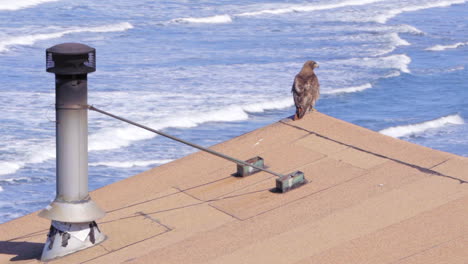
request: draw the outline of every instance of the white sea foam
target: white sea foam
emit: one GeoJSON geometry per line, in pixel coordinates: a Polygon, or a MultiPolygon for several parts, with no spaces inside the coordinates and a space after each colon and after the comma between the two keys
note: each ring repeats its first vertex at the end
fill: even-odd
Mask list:
{"type": "Polygon", "coordinates": [[[385,0],[348,0],[340,3],[317,5],[292,5],[280,8],[268,9],[253,11],[246,12],[234,14],[228,14],[218,15],[206,17],[193,17],[179,18],[173,19],[169,22],[182,23],[210,23],[214,24],[223,23],[231,23],[235,17],[251,17],[265,15],[279,15],[287,13],[308,12],[340,8],[350,6],[357,6],[370,4],[383,1],[385,0]]]}
{"type": "Polygon", "coordinates": [[[447,72],[452,72],[464,70],[466,68],[463,66],[457,66],[450,68],[445,71],[447,72]]]}
{"type": "Polygon", "coordinates": [[[218,15],[207,17],[200,17],[198,18],[194,17],[178,18],[171,20],[171,22],[178,23],[190,23],[211,24],[232,23],[232,18],[231,16],[226,14],[227,15],[218,15]]]}
{"type": "Polygon", "coordinates": [[[460,42],[450,45],[436,45],[425,49],[425,50],[434,51],[442,51],[448,49],[455,49],[462,46],[468,45],[468,42],[460,42]]]}
{"type": "Polygon", "coordinates": [[[22,161],[6,161],[0,162],[0,175],[5,175],[12,174],[16,172],[27,164],[38,164],[54,158],[55,158],[55,144],[45,144],[39,146],[39,145],[35,147],[29,146],[30,154],[25,156],[22,161]]]}
{"type": "Polygon", "coordinates": [[[4,0],[0,1],[0,10],[5,10],[12,11],[27,8],[38,5],[43,3],[59,1],[57,0],[17,0],[13,1],[9,0],[4,0]]]}
{"type": "Polygon", "coordinates": [[[460,115],[456,114],[442,117],[437,119],[416,124],[405,125],[392,127],[384,129],[378,132],[386,135],[394,137],[402,137],[409,136],[422,133],[428,130],[437,128],[441,128],[447,125],[460,125],[465,123],[463,119],[460,115]]]}
{"type": "Polygon", "coordinates": [[[281,100],[275,100],[266,102],[262,102],[243,106],[242,109],[247,112],[254,113],[260,113],[266,111],[264,110],[269,110],[282,109],[293,106],[294,104],[292,97],[281,100]]]}
{"type": "Polygon", "coordinates": [[[424,32],[413,26],[404,24],[402,25],[400,25],[396,26],[398,31],[398,32],[403,33],[417,34],[420,35],[425,34],[424,32]]]}
{"type": "Polygon", "coordinates": [[[386,69],[397,69],[402,72],[410,73],[408,66],[411,62],[411,58],[405,54],[394,54],[389,56],[377,57],[351,58],[352,59],[338,60],[330,61],[329,64],[350,65],[355,65],[361,67],[373,68],[386,69]]]}
{"type": "Polygon", "coordinates": [[[42,177],[15,177],[13,178],[0,178],[0,183],[2,183],[8,185],[15,185],[27,182],[27,183],[36,182],[41,182],[46,181],[46,178],[42,177]]]}
{"type": "Polygon", "coordinates": [[[366,83],[366,84],[358,86],[349,87],[336,89],[329,91],[322,92],[322,94],[333,94],[346,93],[350,93],[359,92],[372,88],[372,86],[370,83],[366,83]]]}
{"type": "Polygon", "coordinates": [[[48,160],[53,159],[56,157],[55,144],[46,144],[48,145],[39,146],[35,148],[35,149],[30,156],[28,156],[25,163],[34,164],[38,164],[48,160]]]}
{"type": "Polygon", "coordinates": [[[390,36],[391,41],[394,43],[396,44],[394,45],[401,46],[406,46],[411,44],[407,41],[403,39],[396,33],[391,33],[390,36]]]}
{"type": "Polygon", "coordinates": [[[411,58],[405,54],[397,54],[395,55],[388,56],[386,57],[382,57],[382,61],[383,65],[374,65],[374,67],[382,68],[382,67],[386,68],[386,65],[389,65],[390,67],[399,69],[401,72],[410,73],[408,66],[411,62],[411,58]]]}
{"type": "Polygon", "coordinates": [[[152,165],[156,165],[168,163],[174,160],[170,159],[161,159],[163,160],[158,160],[138,161],[117,161],[101,162],[91,163],[88,165],[93,166],[103,166],[110,167],[123,168],[142,167],[146,167],[152,165]]]}
{"type": "Polygon", "coordinates": [[[14,36],[0,41],[0,52],[8,51],[9,47],[14,46],[29,46],[33,45],[38,41],[51,39],[63,37],[64,35],[76,33],[88,32],[99,33],[114,32],[125,31],[134,27],[128,22],[124,22],[122,23],[114,24],[94,27],[90,27],[76,28],[52,33],[30,34],[31,35],[14,36]]]}
{"type": "Polygon", "coordinates": [[[340,8],[349,6],[353,6],[366,5],[382,1],[384,0],[351,0],[349,1],[344,1],[340,3],[329,4],[319,5],[293,5],[288,7],[275,9],[269,9],[242,13],[234,15],[239,17],[246,16],[256,16],[268,14],[274,14],[272,15],[299,12],[307,12],[325,10],[340,8]]]}
{"type": "MultiPolygon", "coordinates": [[[[234,105],[221,109],[203,112],[193,113],[183,115],[179,115],[175,118],[168,118],[154,122],[141,122],[145,125],[157,130],[169,128],[190,128],[195,127],[203,123],[212,122],[231,122],[247,120],[250,113],[262,112],[266,110],[281,109],[289,107],[294,104],[291,97],[286,99],[282,99],[243,105],[234,105]]],[[[157,135],[148,131],[132,126],[124,126],[126,127],[107,128],[99,131],[89,137],[89,151],[109,150],[116,149],[128,146],[133,142],[152,138],[157,135]]]]}
{"type": "Polygon", "coordinates": [[[0,186],[0,192],[4,191],[3,190],[2,186],[0,186]]]}
{"type": "Polygon", "coordinates": [[[24,163],[20,162],[0,162],[0,175],[5,175],[14,173],[18,170],[23,166],[24,166],[24,163]]]}
{"type": "Polygon", "coordinates": [[[383,14],[378,15],[374,17],[370,17],[370,20],[373,21],[380,23],[386,23],[389,19],[394,17],[402,13],[407,12],[412,12],[425,9],[450,6],[456,4],[462,4],[466,2],[466,0],[444,0],[446,1],[442,1],[430,3],[425,3],[421,5],[409,6],[393,9],[391,9],[383,14]]]}

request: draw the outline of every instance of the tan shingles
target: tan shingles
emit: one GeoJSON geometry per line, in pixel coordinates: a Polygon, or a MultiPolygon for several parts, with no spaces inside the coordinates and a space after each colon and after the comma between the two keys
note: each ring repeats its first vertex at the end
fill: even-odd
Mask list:
{"type": "MultiPolygon", "coordinates": [[[[116,238],[115,245],[109,244],[111,249],[123,248],[96,259],[90,263],[116,263],[129,260],[138,263],[205,263],[210,260],[236,263],[243,262],[257,263],[267,259],[274,263],[289,262],[306,258],[373,234],[424,212],[429,212],[466,194],[466,186],[454,180],[426,173],[411,164],[429,169],[433,167],[443,173],[458,174],[463,165],[447,159],[454,159],[454,155],[433,150],[388,137],[318,113],[313,113],[302,120],[285,124],[277,123],[217,145],[212,148],[243,159],[261,154],[270,168],[281,173],[303,170],[311,183],[286,194],[276,194],[269,191],[274,185],[274,177],[261,172],[245,179],[231,178],[229,174],[235,170],[235,165],[205,153],[196,153],[93,192],[91,197],[106,210],[124,209],[111,212],[101,222],[108,235],[116,238]],[[132,236],[132,230],[120,230],[119,221],[129,221],[129,225],[140,223],[132,236]],[[169,226],[172,231],[158,233],[150,227],[150,233],[144,233],[145,227],[159,224],[165,231],[169,226]],[[129,245],[138,238],[145,237],[151,233],[157,236],[129,245]],[[214,202],[204,202],[203,199],[219,199],[214,202]],[[118,232],[122,232],[123,237],[118,239],[118,232]],[[219,206],[220,210],[210,205],[219,206]],[[117,225],[110,227],[111,222],[117,225]]],[[[0,226],[0,239],[6,240],[30,234],[21,241],[44,241],[50,222],[33,214],[0,226]]],[[[13,257],[0,252],[0,260],[13,257]]],[[[453,217],[462,217],[455,210],[453,217]]],[[[75,256],[91,254],[84,251],[75,256]]]]}
{"type": "Polygon", "coordinates": [[[309,135],[307,136],[302,138],[294,142],[294,144],[305,147],[320,153],[327,155],[341,151],[349,147],[346,146],[329,140],[325,139],[315,135],[309,135]]]}
{"type": "Polygon", "coordinates": [[[464,233],[462,237],[454,240],[449,241],[445,243],[440,244],[417,253],[406,257],[396,262],[390,264],[439,264],[443,263],[458,264],[464,264],[468,263],[468,251],[466,248],[468,244],[468,234],[464,233]]]}
{"type": "Polygon", "coordinates": [[[206,263],[291,263],[316,254],[361,236],[366,235],[388,226],[408,219],[423,212],[432,210],[446,203],[466,196],[468,189],[454,181],[441,178],[431,177],[403,187],[380,196],[366,200],[360,204],[343,210],[317,221],[298,227],[292,226],[282,234],[249,245],[231,253],[212,260],[206,263]]]}
{"type": "Polygon", "coordinates": [[[458,158],[453,158],[433,168],[433,170],[434,170],[443,174],[461,179],[461,180],[468,181],[468,158],[464,158],[460,157],[458,158]]]}
{"type": "Polygon", "coordinates": [[[85,250],[54,260],[50,263],[57,264],[58,264],[80,263],[91,260],[98,257],[103,256],[109,253],[109,251],[105,249],[102,245],[97,245],[97,246],[85,249],[85,250]]]}
{"type": "MultiPolygon", "coordinates": [[[[452,257],[457,256],[462,257],[460,244],[463,240],[468,241],[468,226],[466,222],[468,215],[466,208],[468,201],[468,195],[463,198],[450,202],[432,210],[419,214],[414,217],[387,227],[372,233],[342,244],[316,255],[306,258],[296,264],[314,263],[318,264],[339,263],[357,264],[368,263],[378,264],[379,263],[413,263],[417,259],[425,259],[426,262],[417,262],[420,263],[440,263],[431,261],[426,257],[429,255],[435,256],[435,252],[445,253],[437,258],[444,263],[453,263],[454,258],[450,258],[447,253],[453,253],[452,257]],[[466,236],[465,240],[462,236],[466,236]]],[[[468,253],[465,247],[464,260],[468,259],[468,253]]]]}
{"type": "MultiPolygon", "coordinates": [[[[388,162],[366,174],[330,188],[314,193],[306,197],[294,201],[284,206],[241,222],[232,222],[207,232],[195,236],[190,239],[156,251],[145,257],[138,259],[137,263],[148,263],[152,260],[160,260],[166,263],[180,263],[180,259],[192,263],[204,263],[208,260],[230,253],[254,243],[285,232],[293,227],[298,227],[318,220],[347,208],[354,206],[369,198],[378,196],[429,176],[414,169],[394,162],[388,162]],[[183,249],[190,249],[189,251],[183,249]]],[[[334,179],[330,175],[336,174],[330,171],[329,175],[324,175],[322,182],[334,179]]],[[[302,189],[292,191],[297,192],[302,189]]]]}
{"type": "Polygon", "coordinates": [[[300,168],[299,169],[304,172],[306,179],[311,182],[293,191],[283,194],[274,193],[271,191],[275,186],[274,178],[269,179],[243,189],[228,195],[226,199],[218,201],[212,203],[215,207],[234,215],[239,218],[246,219],[264,213],[315,193],[335,185],[339,184],[363,174],[365,171],[337,161],[332,159],[324,159],[300,168]]]}
{"type": "MultiPolygon", "coordinates": [[[[138,259],[138,264],[143,262],[137,257],[148,254],[153,251],[181,243],[188,240],[195,235],[203,234],[233,221],[233,218],[211,207],[208,204],[204,203],[196,206],[190,206],[183,208],[158,212],[154,213],[150,212],[146,212],[150,216],[171,228],[170,232],[163,233],[159,236],[154,237],[129,246],[88,262],[97,264],[104,263],[119,263],[134,259],[138,259]]],[[[146,263],[155,263],[151,257],[146,263]]],[[[187,249],[183,249],[185,252],[187,249]]]]}
{"type": "Polygon", "coordinates": [[[369,169],[376,166],[381,164],[387,161],[387,159],[376,156],[365,152],[350,148],[334,153],[330,155],[332,157],[336,159],[350,164],[357,167],[365,169],[369,169]]]}

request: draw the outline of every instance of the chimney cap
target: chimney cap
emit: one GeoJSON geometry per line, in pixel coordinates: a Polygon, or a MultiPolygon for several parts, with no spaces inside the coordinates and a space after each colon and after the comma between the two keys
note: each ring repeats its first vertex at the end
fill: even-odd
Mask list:
{"type": "Polygon", "coordinates": [[[78,55],[87,54],[91,52],[95,52],[95,49],[91,47],[84,44],[78,43],[64,43],[53,46],[47,49],[47,52],[60,55],[78,55]]]}
{"type": "Polygon", "coordinates": [[[93,72],[96,70],[96,50],[93,48],[83,44],[77,43],[62,43],[49,48],[46,51],[46,71],[49,72],[62,75],[70,75],[85,74],[93,72]]]}

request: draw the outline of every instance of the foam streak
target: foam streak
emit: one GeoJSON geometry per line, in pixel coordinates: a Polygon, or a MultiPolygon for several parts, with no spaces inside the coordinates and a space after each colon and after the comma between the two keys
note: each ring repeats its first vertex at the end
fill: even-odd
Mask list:
{"type": "MultiPolygon", "coordinates": [[[[275,100],[266,102],[262,102],[240,106],[234,105],[222,109],[205,112],[194,113],[176,118],[163,120],[156,122],[148,123],[148,126],[154,129],[159,130],[170,128],[191,128],[207,122],[231,122],[247,120],[249,117],[249,113],[254,113],[263,112],[266,110],[283,109],[292,106],[293,102],[292,97],[287,99],[275,100]]],[[[89,151],[109,150],[116,149],[128,146],[133,142],[142,140],[151,139],[157,135],[133,126],[124,127],[102,130],[97,133],[90,136],[89,151]]]]}
{"type": "Polygon", "coordinates": [[[466,2],[466,0],[448,0],[444,1],[425,4],[417,6],[409,6],[401,8],[395,9],[389,11],[384,14],[377,16],[371,19],[375,21],[376,22],[381,23],[385,23],[390,19],[402,13],[407,12],[412,12],[420,10],[433,8],[442,7],[447,7],[456,4],[462,4],[466,2]]]}
{"type": "Polygon", "coordinates": [[[15,172],[25,165],[21,162],[0,162],[0,175],[4,175],[11,174],[15,172]]]}
{"type": "Polygon", "coordinates": [[[251,12],[247,12],[234,15],[237,16],[242,17],[245,16],[257,16],[267,14],[274,14],[272,15],[299,12],[309,12],[316,11],[333,9],[345,7],[350,6],[354,6],[365,5],[375,3],[383,0],[353,0],[351,1],[346,1],[339,3],[334,4],[318,5],[307,5],[301,6],[297,5],[284,8],[274,9],[263,10],[251,12]]]}
{"type": "Polygon", "coordinates": [[[431,129],[441,128],[448,125],[459,125],[464,124],[464,120],[460,115],[456,114],[457,115],[451,115],[442,117],[437,119],[416,124],[405,125],[392,127],[378,131],[382,134],[398,138],[408,136],[419,134],[431,129]]]}
{"type": "Polygon", "coordinates": [[[442,51],[448,49],[455,49],[462,46],[468,45],[468,42],[460,42],[450,45],[436,45],[425,49],[425,50],[434,51],[442,51]]]}
{"type": "Polygon", "coordinates": [[[171,20],[171,22],[178,23],[191,23],[210,24],[211,24],[231,23],[233,18],[229,15],[217,15],[215,16],[205,17],[195,18],[191,17],[183,18],[179,18],[171,20]]]}
{"type": "Polygon", "coordinates": [[[64,35],[76,33],[89,32],[98,33],[113,32],[124,31],[133,28],[131,24],[127,22],[123,23],[93,27],[72,29],[53,33],[36,34],[19,36],[12,37],[5,40],[0,41],[0,52],[8,51],[8,48],[12,46],[29,46],[33,45],[38,41],[51,39],[63,37],[64,35]]]}
{"type": "Polygon", "coordinates": [[[331,94],[350,93],[359,92],[372,88],[372,86],[370,83],[366,83],[366,84],[358,86],[349,87],[345,88],[336,89],[329,91],[322,92],[322,94],[331,94]]]}
{"type": "Polygon", "coordinates": [[[35,6],[43,3],[59,1],[57,0],[16,0],[14,1],[8,0],[4,1],[0,1],[0,10],[14,11],[35,6]]]}
{"type": "MultiPolygon", "coordinates": [[[[292,97],[288,98],[238,106],[234,105],[226,108],[205,112],[194,113],[176,118],[163,120],[151,123],[147,125],[158,130],[170,128],[191,128],[207,122],[232,122],[246,120],[250,117],[248,113],[260,113],[267,110],[282,109],[294,105],[292,97]]],[[[111,150],[129,146],[134,142],[144,140],[150,139],[156,136],[154,133],[132,126],[123,126],[125,127],[106,128],[101,130],[96,133],[89,136],[89,151],[111,150]]],[[[27,164],[37,164],[55,158],[55,149],[44,146],[33,152],[31,156],[26,158],[24,162],[0,162],[0,175],[13,174],[27,164]]],[[[90,166],[101,166],[99,165],[114,167],[128,168],[136,166],[145,166],[169,162],[171,160],[160,160],[156,161],[140,161],[91,163],[90,166]]],[[[47,146],[54,145],[49,143],[47,146]]]]}
{"type": "Polygon", "coordinates": [[[351,0],[338,3],[334,4],[318,5],[292,5],[287,7],[274,9],[269,9],[249,12],[245,12],[236,14],[228,14],[218,15],[206,17],[193,17],[179,18],[173,19],[169,22],[182,23],[197,23],[212,24],[227,23],[231,23],[235,17],[249,17],[265,15],[279,15],[288,13],[305,12],[311,12],[316,11],[333,9],[350,6],[354,6],[365,5],[383,1],[384,0],[351,0]]]}

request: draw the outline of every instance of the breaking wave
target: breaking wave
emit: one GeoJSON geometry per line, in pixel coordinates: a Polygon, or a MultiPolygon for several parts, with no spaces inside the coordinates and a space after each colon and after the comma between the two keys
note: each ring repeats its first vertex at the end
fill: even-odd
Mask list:
{"type": "Polygon", "coordinates": [[[359,92],[372,88],[372,86],[370,83],[366,83],[366,84],[358,86],[349,87],[345,88],[334,89],[329,91],[322,92],[322,94],[331,94],[350,93],[359,92]]]}
{"type": "Polygon", "coordinates": [[[45,177],[41,177],[34,176],[30,177],[20,177],[1,179],[0,177],[0,184],[4,185],[17,185],[25,183],[32,183],[45,182],[49,180],[51,180],[45,177]]]}
{"type": "MultiPolygon", "coordinates": [[[[235,105],[222,109],[204,112],[195,113],[187,115],[181,117],[146,123],[150,127],[157,130],[169,128],[191,128],[207,122],[231,122],[247,120],[249,117],[249,113],[260,113],[268,110],[283,109],[294,105],[292,98],[285,99],[244,105],[239,106],[235,105]]],[[[128,146],[133,142],[152,138],[156,136],[155,134],[134,126],[126,126],[124,127],[103,129],[89,137],[89,145],[88,149],[91,151],[111,150],[128,146]]]]}
{"type": "Polygon", "coordinates": [[[193,23],[212,24],[231,23],[233,18],[229,15],[217,15],[215,16],[205,17],[195,18],[191,17],[183,18],[179,18],[171,20],[171,22],[178,23],[193,23]]]}
{"type": "Polygon", "coordinates": [[[0,175],[4,175],[11,174],[15,172],[21,168],[23,165],[24,167],[24,163],[20,162],[0,162],[0,175]]]}
{"type": "Polygon", "coordinates": [[[447,72],[452,72],[464,70],[466,68],[463,66],[457,66],[450,68],[445,71],[447,72]]]}
{"type": "MultiPolygon", "coordinates": [[[[173,19],[169,22],[184,23],[231,23],[235,17],[255,17],[265,15],[280,15],[290,13],[312,12],[317,11],[329,10],[346,7],[369,5],[380,2],[384,2],[384,0],[351,0],[338,3],[328,4],[307,4],[303,5],[295,4],[290,5],[279,8],[274,8],[244,12],[233,14],[226,14],[204,17],[190,17],[173,19]]],[[[447,0],[443,1],[411,6],[399,7],[394,9],[382,7],[384,9],[389,9],[388,11],[384,11],[374,16],[364,16],[360,15],[359,17],[349,18],[351,21],[364,22],[362,21],[375,22],[385,24],[390,19],[402,13],[408,12],[412,12],[420,10],[441,7],[447,7],[456,4],[462,4],[466,2],[466,0],[447,0]]]]}
{"type": "Polygon", "coordinates": [[[249,12],[242,13],[235,15],[240,17],[243,16],[255,16],[267,14],[281,14],[297,12],[307,12],[325,10],[340,8],[350,6],[354,6],[365,5],[377,2],[380,2],[384,0],[353,0],[349,1],[346,1],[339,3],[320,5],[294,5],[289,7],[276,9],[271,9],[249,12]]]}
{"type": "Polygon", "coordinates": [[[448,49],[455,49],[462,46],[468,45],[468,42],[460,42],[450,45],[436,45],[425,49],[425,50],[434,51],[442,51],[448,49]]]}
{"type": "MultiPolygon", "coordinates": [[[[182,117],[170,118],[156,122],[143,123],[154,129],[161,130],[169,128],[191,128],[207,122],[231,122],[247,120],[249,117],[249,113],[260,113],[268,110],[283,109],[294,105],[292,97],[285,99],[275,100],[238,106],[234,105],[223,109],[209,111],[189,114],[182,117]]],[[[131,145],[133,142],[152,138],[157,135],[150,132],[134,126],[123,126],[125,127],[107,128],[103,129],[89,136],[88,151],[96,151],[117,149],[131,145]]],[[[55,144],[52,142],[38,147],[32,151],[30,156],[26,157],[23,161],[0,162],[0,175],[5,175],[12,174],[22,168],[27,164],[38,164],[55,158],[55,144]]],[[[156,160],[154,161],[116,162],[91,163],[90,166],[98,166],[102,165],[106,166],[126,168],[136,166],[147,166],[153,164],[162,164],[172,160],[156,160]]]]}
{"type": "Polygon", "coordinates": [[[14,1],[0,1],[0,10],[2,10],[13,11],[22,9],[27,8],[38,5],[43,3],[59,1],[57,0],[18,0],[14,1]]]}
{"type": "Polygon", "coordinates": [[[308,12],[333,9],[345,7],[350,6],[354,6],[365,5],[377,2],[380,2],[384,0],[350,0],[348,1],[344,1],[340,3],[329,4],[319,5],[291,5],[286,7],[273,9],[269,9],[254,11],[240,13],[234,14],[228,14],[218,15],[206,17],[199,17],[177,18],[170,21],[170,22],[183,23],[231,23],[235,17],[249,17],[265,15],[279,15],[289,13],[308,12]]]}
{"type": "Polygon", "coordinates": [[[456,4],[461,4],[466,2],[466,0],[447,0],[445,1],[438,2],[432,3],[428,3],[421,5],[414,6],[410,6],[394,9],[392,9],[385,13],[380,15],[378,15],[372,18],[369,19],[373,21],[380,23],[385,23],[390,19],[402,13],[407,12],[412,12],[425,9],[441,7],[447,7],[456,4]]]}
{"type": "Polygon", "coordinates": [[[456,114],[457,115],[451,115],[442,117],[437,119],[416,124],[405,125],[392,127],[384,129],[379,132],[385,135],[391,136],[396,138],[414,135],[422,133],[428,130],[437,128],[441,128],[447,125],[460,125],[465,123],[463,119],[460,115],[456,114]]]}
{"type": "Polygon", "coordinates": [[[348,65],[353,65],[361,67],[373,68],[382,69],[396,69],[402,72],[410,73],[408,66],[411,62],[411,58],[405,54],[394,54],[389,56],[377,57],[353,58],[349,59],[329,61],[330,64],[348,65]]]}
{"type": "Polygon", "coordinates": [[[18,36],[11,37],[0,41],[0,52],[8,51],[9,47],[16,46],[30,46],[34,45],[38,41],[59,38],[65,35],[69,34],[86,32],[99,33],[114,32],[125,31],[134,27],[128,22],[124,22],[122,23],[102,26],[83,28],[79,28],[66,30],[53,33],[48,33],[34,34],[18,36]]]}
{"type": "Polygon", "coordinates": [[[107,162],[102,162],[90,163],[89,166],[103,166],[110,167],[123,168],[142,167],[146,167],[152,165],[158,165],[168,163],[174,160],[170,159],[162,159],[164,160],[159,160],[139,161],[119,161],[111,162],[113,161],[107,162]]]}

